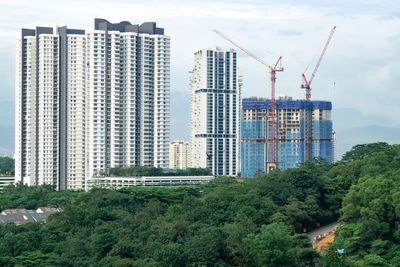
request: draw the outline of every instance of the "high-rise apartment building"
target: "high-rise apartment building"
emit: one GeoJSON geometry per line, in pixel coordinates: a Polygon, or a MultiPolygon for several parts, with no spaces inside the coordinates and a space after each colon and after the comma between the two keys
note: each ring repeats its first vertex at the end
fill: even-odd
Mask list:
{"type": "Polygon", "coordinates": [[[169,165],[170,164],[169,168],[172,169],[185,169],[193,167],[192,166],[191,157],[191,149],[189,143],[182,140],[175,140],[170,143],[169,165]]]}
{"type": "MultiPolygon", "coordinates": [[[[331,115],[332,103],[327,101],[317,101],[295,100],[287,97],[276,100],[276,120],[277,160],[278,168],[282,170],[298,167],[303,162],[315,158],[323,158],[329,163],[333,162],[334,158],[334,144],[331,115]]],[[[268,117],[270,113],[270,100],[258,98],[248,98],[243,100],[242,104],[241,139],[241,177],[253,177],[257,172],[266,173],[266,163],[271,155],[272,151],[270,150],[272,137],[271,129],[268,125],[268,117]]]]}
{"type": "Polygon", "coordinates": [[[21,36],[17,39],[16,56],[16,90],[15,169],[16,182],[21,182],[28,185],[51,184],[59,190],[70,188],[79,189],[84,189],[84,96],[85,70],[85,31],[69,29],[65,27],[48,28],[44,27],[36,27],[36,29],[22,29],[21,36]]]}
{"type": "Polygon", "coordinates": [[[75,30],[64,27],[27,29],[23,29],[17,43],[16,56],[16,156],[16,181],[29,185],[52,184],[57,190],[72,189],[85,189],[85,177],[107,173],[111,167],[141,166],[146,165],[169,168],[170,76],[170,38],[153,22],[147,22],[140,25],[132,25],[128,21],[114,24],[102,19],[95,19],[95,30],[87,34],[82,30],[75,30]]]}
{"type": "Polygon", "coordinates": [[[219,49],[204,49],[195,53],[194,67],[192,73],[190,94],[191,100],[191,142],[193,167],[198,168],[209,168],[214,175],[219,175],[236,176],[239,171],[239,150],[240,96],[240,87],[241,87],[237,70],[237,53],[233,50],[227,51],[223,51],[219,49]]]}
{"type": "Polygon", "coordinates": [[[115,167],[138,166],[146,165],[165,168],[169,168],[170,96],[170,38],[164,34],[164,29],[156,27],[156,23],[149,22],[138,25],[133,25],[128,22],[111,23],[103,19],[95,19],[95,30],[87,34],[87,81],[86,108],[87,112],[86,121],[86,176],[90,177],[104,174],[111,168],[115,167]]]}

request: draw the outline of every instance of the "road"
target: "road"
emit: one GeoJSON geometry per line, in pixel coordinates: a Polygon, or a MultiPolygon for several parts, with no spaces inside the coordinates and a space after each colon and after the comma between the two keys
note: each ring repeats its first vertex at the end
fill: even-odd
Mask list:
{"type": "Polygon", "coordinates": [[[316,236],[326,234],[333,230],[340,225],[340,222],[336,222],[331,224],[326,225],[314,230],[307,234],[309,235],[310,240],[314,240],[314,239],[316,236]]]}

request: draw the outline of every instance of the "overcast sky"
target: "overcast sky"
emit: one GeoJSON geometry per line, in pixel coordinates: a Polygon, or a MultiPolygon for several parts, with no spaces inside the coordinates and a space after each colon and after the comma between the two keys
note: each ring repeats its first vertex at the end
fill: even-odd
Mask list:
{"type": "MultiPolygon", "coordinates": [[[[81,28],[92,31],[95,17],[105,18],[112,22],[125,20],[135,23],[154,21],[171,37],[171,91],[188,93],[189,73],[193,64],[193,53],[200,49],[216,46],[229,49],[231,45],[211,31],[217,28],[266,61],[273,63],[280,54],[283,58],[284,72],[278,74],[277,95],[288,95],[298,98],[304,97],[304,91],[299,89],[301,74],[309,65],[309,76],[332,26],[336,25],[337,29],[313,84],[313,99],[332,100],[334,108],[349,107],[357,109],[366,114],[380,112],[382,116],[399,123],[400,81],[400,1],[378,0],[359,0],[259,1],[187,1],[171,0],[167,1],[99,0],[37,0],[33,1],[11,0],[0,0],[0,101],[14,101],[14,52],[15,40],[22,27],[65,25],[71,28],[81,28]]],[[[239,67],[244,79],[242,96],[269,96],[270,92],[269,76],[265,68],[259,63],[239,52],[239,67]]]]}

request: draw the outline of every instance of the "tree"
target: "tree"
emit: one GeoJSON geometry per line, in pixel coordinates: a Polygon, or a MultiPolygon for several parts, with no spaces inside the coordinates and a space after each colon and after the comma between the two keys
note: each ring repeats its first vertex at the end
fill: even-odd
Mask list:
{"type": "Polygon", "coordinates": [[[288,266],[286,267],[296,266],[296,252],[293,246],[294,241],[290,231],[286,225],[279,223],[274,223],[262,226],[260,233],[256,234],[251,234],[245,239],[248,249],[248,253],[251,259],[257,266],[273,267],[288,266]]]}
{"type": "MultiPolygon", "coordinates": [[[[366,242],[370,242],[382,237],[389,237],[392,235],[391,230],[391,225],[394,225],[396,220],[394,210],[391,191],[396,187],[392,179],[380,176],[380,177],[362,177],[357,184],[352,186],[349,192],[343,202],[343,220],[349,222],[359,222],[362,239],[366,242]]],[[[396,183],[398,187],[400,183],[396,183]]]]}
{"type": "MultiPolygon", "coordinates": [[[[339,247],[345,249],[346,253],[347,264],[351,266],[398,266],[400,263],[400,229],[399,225],[400,221],[400,163],[399,165],[400,146],[396,145],[390,146],[386,148],[387,144],[379,144],[375,146],[383,150],[361,157],[361,159],[352,161],[344,164],[341,168],[352,169],[348,173],[361,178],[353,180],[353,184],[344,198],[342,208],[342,220],[346,222],[336,233],[333,247],[339,247]]],[[[329,252],[324,258],[327,260],[336,256],[329,252]]]]}
{"type": "MultiPolygon", "coordinates": [[[[61,207],[63,211],[49,217],[46,223],[29,223],[16,226],[12,224],[0,224],[0,266],[7,266],[285,266],[308,267],[315,266],[319,258],[302,229],[312,230],[318,221],[322,224],[336,220],[340,214],[345,224],[335,232],[335,241],[322,257],[325,266],[400,266],[400,145],[393,145],[386,149],[349,162],[341,162],[329,165],[317,160],[307,162],[297,169],[273,172],[262,177],[242,181],[225,177],[208,184],[180,188],[150,187],[132,187],[119,190],[95,189],[88,192],[56,191],[50,186],[27,187],[21,184],[7,188],[0,194],[0,209],[17,208],[35,209],[40,206],[61,207]],[[338,254],[337,248],[344,249],[345,254],[338,254]]],[[[127,175],[132,170],[123,168],[115,171],[120,175],[127,175]]],[[[153,169],[145,167],[134,171],[140,174],[153,169]]],[[[171,175],[181,174],[185,171],[171,171],[171,175]]]]}
{"type": "Polygon", "coordinates": [[[186,244],[185,249],[188,260],[195,266],[214,266],[218,261],[221,255],[223,248],[223,237],[221,231],[216,227],[210,226],[212,227],[203,227],[196,231],[195,231],[186,244]]]}
{"type": "Polygon", "coordinates": [[[362,159],[372,154],[373,153],[384,151],[390,147],[390,145],[384,142],[376,142],[378,143],[363,144],[354,146],[351,150],[347,152],[343,155],[342,160],[344,162],[349,162],[362,159]]]}
{"type": "Polygon", "coordinates": [[[58,265],[58,260],[59,258],[57,254],[53,253],[48,254],[44,254],[40,251],[36,250],[31,252],[26,252],[19,256],[15,257],[15,261],[14,262],[16,266],[54,266],[58,265]]]}
{"type": "Polygon", "coordinates": [[[186,255],[184,246],[180,244],[174,243],[170,243],[161,247],[156,256],[158,260],[161,264],[161,266],[170,267],[175,267],[186,266],[187,262],[187,255],[186,255]]]}
{"type": "Polygon", "coordinates": [[[14,165],[15,165],[14,159],[13,159],[9,157],[0,157],[0,175],[13,175],[14,173],[14,169],[15,169],[14,165]]]}
{"type": "Polygon", "coordinates": [[[362,266],[369,267],[388,267],[390,266],[386,260],[378,255],[371,254],[365,256],[363,262],[362,261],[362,266]]]}
{"type": "Polygon", "coordinates": [[[334,267],[350,267],[346,260],[346,255],[340,254],[336,251],[337,247],[335,246],[330,246],[326,252],[323,259],[323,266],[334,267]]]}

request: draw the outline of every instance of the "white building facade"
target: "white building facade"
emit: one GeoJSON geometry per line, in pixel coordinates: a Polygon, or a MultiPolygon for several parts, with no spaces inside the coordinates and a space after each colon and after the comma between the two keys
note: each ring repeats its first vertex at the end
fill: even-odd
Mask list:
{"type": "Polygon", "coordinates": [[[217,49],[208,50],[204,49],[195,53],[194,67],[192,73],[190,93],[191,101],[191,142],[193,167],[198,168],[208,168],[212,171],[213,175],[237,176],[240,169],[239,165],[240,109],[240,90],[241,84],[237,70],[237,55],[234,50],[224,51],[217,49]]]}
{"type": "Polygon", "coordinates": [[[170,143],[169,166],[170,169],[185,169],[190,168],[192,167],[192,163],[191,158],[192,158],[191,151],[189,143],[182,140],[175,140],[170,143]]]}
{"type": "Polygon", "coordinates": [[[95,31],[87,34],[87,76],[86,113],[86,177],[100,176],[107,173],[111,167],[152,166],[164,168],[169,168],[170,99],[170,38],[164,34],[164,29],[156,27],[154,22],[143,23],[142,25],[133,25],[128,22],[111,23],[103,19],[95,19],[95,31]]]}
{"type": "Polygon", "coordinates": [[[93,178],[91,177],[87,179],[86,188],[87,192],[93,188],[104,188],[119,189],[134,186],[150,186],[154,187],[165,186],[169,187],[180,186],[188,186],[202,184],[207,183],[213,180],[215,176],[207,175],[191,176],[185,175],[187,176],[151,176],[117,177],[113,176],[109,177],[97,177],[93,178]]]}
{"type": "Polygon", "coordinates": [[[129,22],[111,23],[103,19],[95,19],[95,30],[87,34],[82,30],[67,29],[66,27],[23,29],[16,45],[16,92],[15,167],[16,181],[29,185],[51,184],[58,190],[72,189],[85,190],[85,178],[107,173],[110,168],[117,167],[142,166],[146,165],[165,168],[169,168],[170,98],[170,38],[164,34],[164,29],[156,27],[154,21],[132,26],[129,22]]]}
{"type": "Polygon", "coordinates": [[[52,184],[57,190],[72,189],[84,189],[84,145],[84,130],[84,101],[80,96],[84,95],[85,64],[84,59],[85,34],[83,30],[68,29],[64,27],[49,28],[45,27],[38,27],[34,29],[22,29],[21,36],[17,41],[16,52],[16,76],[15,159],[15,181],[30,185],[52,184]]]}

